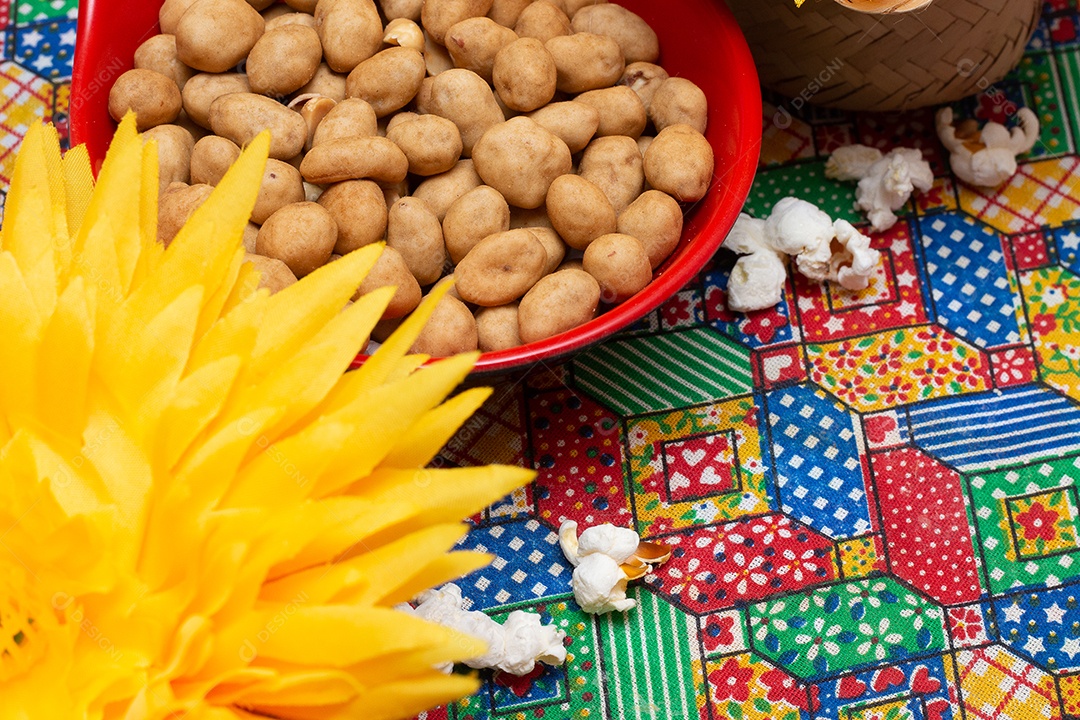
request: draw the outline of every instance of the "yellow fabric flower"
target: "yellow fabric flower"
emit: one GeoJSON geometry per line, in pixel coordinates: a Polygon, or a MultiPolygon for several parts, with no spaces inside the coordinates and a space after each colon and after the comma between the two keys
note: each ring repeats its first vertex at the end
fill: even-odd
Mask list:
{"type": "Polygon", "coordinates": [[[360,370],[342,375],[393,293],[380,290],[346,306],[381,249],[368,247],[334,262],[274,296],[257,289],[258,275],[243,259],[242,233],[259,189],[269,138],[257,138],[167,249],[156,243],[157,157],[153,146],[144,147],[130,116],[119,129],[95,189],[84,149],[62,154],[53,128],[32,127],[17,160],[0,245],[0,717],[39,720],[90,718],[224,720],[241,717],[398,719],[476,690],[476,678],[437,673],[434,664],[481,654],[483,644],[391,609],[419,592],[486,564],[488,556],[448,552],[466,530],[461,520],[531,479],[521,468],[423,469],[489,392],[475,388],[442,402],[471,369],[475,354],[449,359],[418,371],[425,358],[406,354],[437,299],[437,291],[360,370]]]}

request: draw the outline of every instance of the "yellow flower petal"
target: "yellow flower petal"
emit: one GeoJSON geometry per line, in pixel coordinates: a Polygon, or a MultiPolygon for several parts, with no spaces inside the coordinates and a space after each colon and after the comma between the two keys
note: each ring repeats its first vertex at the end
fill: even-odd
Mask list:
{"type": "Polygon", "coordinates": [[[460,384],[473,364],[473,358],[467,354],[443,361],[394,383],[377,387],[339,411],[326,416],[342,422],[351,422],[355,430],[349,444],[341,449],[316,485],[312,495],[319,497],[338,491],[358,478],[366,475],[378,466],[408,428],[433,406],[432,397],[443,397],[460,384]],[[379,414],[379,408],[387,407],[392,402],[396,411],[389,416],[379,414]]]}
{"type": "MultiPolygon", "coordinates": [[[[409,499],[418,511],[405,522],[393,527],[391,532],[404,534],[417,531],[430,524],[438,517],[470,517],[487,506],[493,493],[498,497],[503,497],[533,477],[533,472],[522,468],[501,466],[486,466],[481,468],[427,469],[404,470],[394,469],[379,469],[352,488],[354,492],[362,492],[389,505],[409,499]]],[[[368,541],[378,542],[378,536],[368,541]]]]}
{"type": "Polygon", "coordinates": [[[474,692],[479,689],[479,683],[475,678],[457,675],[433,677],[411,680],[407,679],[397,682],[385,684],[364,695],[352,704],[354,709],[364,708],[364,716],[366,720],[391,720],[410,717],[422,710],[474,692]]]}
{"type": "Polygon", "coordinates": [[[272,582],[295,572],[345,559],[344,555],[358,547],[377,547],[367,543],[372,537],[404,522],[418,511],[416,504],[410,500],[391,504],[367,497],[335,497],[304,505],[298,510],[306,514],[306,521],[320,526],[319,534],[291,556],[283,559],[271,569],[267,581],[272,582]]]}
{"type": "Polygon", "coordinates": [[[140,269],[147,271],[151,270],[161,258],[161,252],[147,251],[157,245],[157,224],[159,204],[159,173],[157,144],[154,139],[144,145],[140,191],[140,227],[143,252],[139,255],[141,260],[143,256],[155,262],[145,264],[140,269]]]}
{"type": "Polygon", "coordinates": [[[260,655],[297,664],[318,664],[331,667],[344,667],[383,655],[443,645],[454,638],[452,631],[391,609],[336,605],[308,606],[297,604],[294,614],[281,618],[279,628],[274,622],[274,614],[268,612],[266,618],[270,628],[267,639],[260,646],[260,655]]]}
{"type": "MultiPolygon", "coordinates": [[[[55,248],[58,243],[66,241],[66,211],[63,215],[65,227],[57,228],[49,170],[52,165],[47,156],[46,128],[33,124],[23,140],[24,151],[16,159],[9,199],[14,205],[27,208],[25,212],[6,215],[4,219],[3,249],[11,254],[21,269],[33,297],[37,314],[44,316],[52,313],[57,295],[56,285],[52,281],[55,274],[55,248]]],[[[59,163],[59,145],[55,149],[59,163]]]]}
{"type": "Polygon", "coordinates": [[[295,573],[265,585],[260,596],[263,600],[286,602],[303,593],[313,602],[329,602],[368,605],[391,593],[423,569],[431,557],[439,556],[447,552],[465,535],[467,528],[459,524],[445,524],[431,527],[346,561],[324,567],[317,567],[295,573]]]}
{"type": "Polygon", "coordinates": [[[40,344],[44,328],[32,294],[23,277],[14,256],[7,250],[0,252],[0,286],[3,290],[3,300],[0,304],[0,325],[3,329],[3,340],[0,344],[0,364],[9,380],[0,383],[0,401],[5,409],[5,418],[0,423],[0,441],[9,438],[14,434],[14,423],[21,423],[32,416],[35,381],[37,374],[35,349],[40,344]],[[14,378],[21,378],[24,382],[14,382],[14,378]]]}
{"type": "Polygon", "coordinates": [[[176,385],[171,404],[163,410],[160,420],[161,430],[160,454],[155,458],[165,467],[173,467],[198,436],[220,411],[240,372],[242,360],[236,355],[222,358],[192,371],[176,385]]]}
{"type": "Polygon", "coordinates": [[[56,309],[43,333],[36,358],[37,372],[36,404],[43,424],[66,436],[77,435],[85,422],[91,370],[90,362],[94,349],[94,308],[83,278],[77,278],[62,291],[56,309]]]}
{"type": "Polygon", "coordinates": [[[472,388],[457,395],[436,408],[431,410],[415,422],[406,434],[400,437],[394,447],[381,462],[382,467],[400,468],[424,466],[431,462],[443,446],[450,440],[454,433],[454,428],[458,428],[482,406],[492,393],[491,388],[472,388]]]}
{"type": "Polygon", "coordinates": [[[62,161],[62,168],[66,205],[68,229],[69,236],[73,234],[83,223],[91,199],[94,183],[89,155],[85,146],[76,146],[67,152],[62,161]]]}
{"type": "Polygon", "coordinates": [[[436,557],[409,577],[391,592],[378,596],[378,603],[393,605],[409,601],[431,586],[438,586],[452,581],[489,565],[495,559],[492,554],[467,551],[460,551],[436,557]]]}
{"type": "Polygon", "coordinates": [[[382,249],[382,244],[373,244],[355,251],[315,271],[305,278],[307,282],[292,284],[266,301],[267,311],[274,321],[263,326],[251,359],[257,362],[256,378],[297,352],[331,319],[336,316],[346,301],[350,299],[363,279],[374,265],[382,249]]]}
{"type": "Polygon", "coordinates": [[[232,699],[233,703],[243,706],[255,706],[272,705],[281,707],[300,706],[324,706],[349,702],[362,690],[362,686],[348,672],[340,672],[324,671],[310,672],[278,676],[271,680],[236,693],[232,699]]]}
{"type": "MultiPolygon", "coordinates": [[[[96,187],[86,208],[83,222],[76,232],[73,228],[74,249],[72,275],[83,277],[103,290],[102,294],[112,299],[115,305],[127,293],[142,244],[140,238],[142,227],[140,195],[143,172],[143,148],[135,127],[134,116],[129,114],[118,130],[101,170],[96,187]]],[[[21,206],[15,204],[17,211],[21,211],[21,206]]]]}
{"type": "MultiPolygon", "coordinates": [[[[358,394],[390,379],[428,321],[438,302],[450,290],[450,284],[444,283],[434,287],[417,308],[402,324],[398,329],[362,367],[347,378],[344,384],[349,390],[358,394]]],[[[408,367],[408,373],[418,366],[411,363],[408,367]]]]}

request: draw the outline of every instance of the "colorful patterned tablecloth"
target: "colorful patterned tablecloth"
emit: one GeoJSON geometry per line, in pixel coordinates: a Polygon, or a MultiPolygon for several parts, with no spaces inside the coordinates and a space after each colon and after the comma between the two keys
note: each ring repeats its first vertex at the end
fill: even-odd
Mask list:
{"type": "Polygon", "coordinates": [[[0,0],[0,122],[0,192],[5,192],[13,170],[17,147],[30,124],[43,119],[56,124],[65,142],[67,137],[70,84],[76,37],[77,0],[0,0]]]}
{"type": "MultiPolygon", "coordinates": [[[[430,720],[532,719],[1037,720],[1080,716],[1080,184],[1080,21],[1075,0],[1053,0],[1021,66],[1007,79],[957,107],[962,114],[1007,122],[1020,104],[1034,108],[1043,124],[1042,140],[1013,181],[997,192],[980,192],[953,181],[933,132],[933,111],[883,116],[810,110],[774,125],[781,98],[768,99],[761,169],[747,211],[760,216],[779,198],[793,193],[854,222],[853,187],[824,178],[824,157],[842,143],[920,147],[935,167],[936,186],[911,204],[900,224],[873,240],[884,260],[868,291],[853,294],[794,278],[779,308],[742,317],[725,310],[725,284],[734,258],[723,251],[702,275],[637,327],[562,366],[539,368],[523,381],[499,383],[493,398],[441,454],[442,465],[513,463],[537,468],[536,484],[482,513],[464,546],[494,553],[494,565],[460,582],[474,606],[501,615],[514,608],[533,609],[568,632],[568,662],[524,678],[488,677],[479,695],[425,715],[430,720]],[[554,531],[563,519],[630,526],[674,546],[673,559],[632,591],[640,606],[626,615],[595,617],[580,613],[570,595],[570,566],[560,555],[554,531]]],[[[0,67],[0,177],[10,176],[14,148],[28,124],[44,116],[65,128],[76,0],[0,0],[4,60],[0,67]]]]}

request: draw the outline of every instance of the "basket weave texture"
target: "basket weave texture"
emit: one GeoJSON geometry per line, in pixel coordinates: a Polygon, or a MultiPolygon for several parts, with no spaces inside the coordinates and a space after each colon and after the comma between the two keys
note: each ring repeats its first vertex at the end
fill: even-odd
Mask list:
{"type": "Polygon", "coordinates": [[[814,104],[848,110],[902,110],[949,102],[975,93],[1002,79],[1019,61],[1039,19],[1042,0],[937,0],[918,10],[906,13],[872,14],[853,11],[832,0],[811,0],[798,9],[791,0],[727,0],[748,39],[763,85],[789,97],[801,97],[814,104]]]}

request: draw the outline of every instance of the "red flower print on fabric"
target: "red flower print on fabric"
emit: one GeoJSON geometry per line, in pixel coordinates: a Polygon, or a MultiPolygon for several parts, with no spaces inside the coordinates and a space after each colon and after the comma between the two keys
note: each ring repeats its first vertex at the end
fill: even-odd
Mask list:
{"type": "Polygon", "coordinates": [[[953,632],[956,638],[969,641],[973,641],[980,637],[983,630],[983,623],[981,615],[975,610],[971,608],[955,608],[950,610],[950,618],[952,622],[953,632]]]}
{"type": "Polygon", "coordinates": [[[1059,517],[1057,512],[1048,509],[1042,503],[1036,502],[1027,510],[1017,515],[1016,520],[1022,527],[1026,538],[1030,541],[1041,539],[1047,542],[1052,541],[1058,532],[1056,527],[1059,517]]]}
{"type": "Polygon", "coordinates": [[[741,666],[735,658],[730,658],[718,669],[711,671],[709,679],[713,686],[715,699],[719,701],[728,700],[734,700],[738,702],[746,702],[749,697],[749,683],[753,676],[753,669],[741,666]]]}

